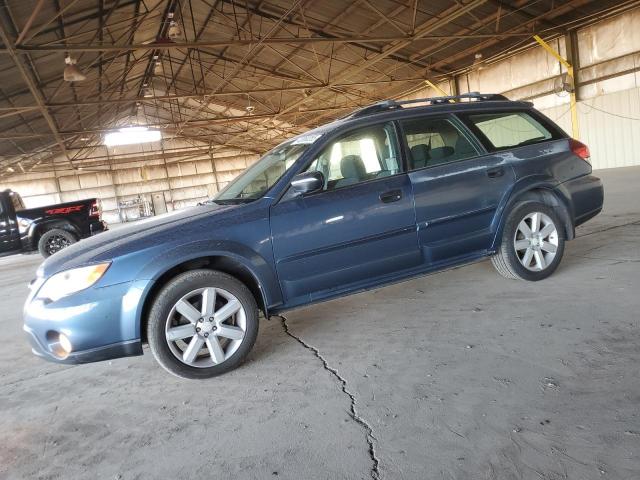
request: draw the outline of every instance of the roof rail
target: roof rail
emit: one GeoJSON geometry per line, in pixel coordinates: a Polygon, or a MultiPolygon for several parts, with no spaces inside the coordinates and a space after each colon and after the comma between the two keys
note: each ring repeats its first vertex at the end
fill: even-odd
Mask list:
{"type": "Polygon", "coordinates": [[[503,95],[499,94],[482,94],[478,92],[471,92],[469,93],[453,96],[446,96],[407,100],[387,100],[370,105],[351,113],[343,118],[357,118],[385,111],[389,111],[401,108],[404,105],[420,103],[428,103],[431,105],[450,103],[461,100],[476,101],[508,101],[509,99],[503,95]]]}

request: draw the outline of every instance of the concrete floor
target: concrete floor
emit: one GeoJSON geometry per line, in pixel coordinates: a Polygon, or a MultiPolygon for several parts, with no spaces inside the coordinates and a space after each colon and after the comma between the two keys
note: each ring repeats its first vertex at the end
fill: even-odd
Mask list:
{"type": "Polygon", "coordinates": [[[53,365],[32,357],[21,330],[21,307],[40,258],[34,255],[0,258],[0,402],[0,478],[190,479],[194,478],[383,479],[640,479],[640,167],[597,172],[605,180],[606,202],[604,213],[579,230],[579,238],[568,244],[563,262],[554,276],[536,284],[504,280],[485,262],[289,313],[286,321],[263,322],[256,347],[243,367],[222,377],[202,382],[184,381],[171,377],[155,365],[150,355],[76,367],[53,365]]]}

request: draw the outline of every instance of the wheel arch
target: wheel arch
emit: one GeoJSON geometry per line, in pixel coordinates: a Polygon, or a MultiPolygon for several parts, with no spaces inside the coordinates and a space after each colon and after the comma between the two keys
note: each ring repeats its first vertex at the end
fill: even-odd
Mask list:
{"type": "Polygon", "coordinates": [[[197,269],[206,269],[217,270],[228,274],[239,280],[249,288],[263,314],[268,318],[268,307],[269,303],[263,285],[260,281],[258,275],[243,261],[237,257],[227,254],[210,254],[187,259],[166,268],[153,279],[151,286],[144,294],[138,320],[138,325],[141,341],[146,342],[146,325],[151,307],[159,291],[172,279],[184,272],[197,269]]]}
{"type": "Polygon", "coordinates": [[[61,229],[67,231],[77,237],[78,241],[81,237],[81,233],[79,228],[72,222],[66,219],[58,218],[56,219],[50,219],[34,222],[30,227],[29,232],[30,244],[32,248],[37,248],[38,242],[41,236],[48,231],[54,229],[61,229]]]}
{"type": "Polygon", "coordinates": [[[534,201],[538,201],[553,208],[557,211],[563,222],[565,231],[565,238],[569,240],[573,239],[575,235],[574,223],[568,201],[559,192],[552,184],[545,182],[538,182],[521,187],[510,196],[500,214],[498,226],[490,249],[492,252],[499,248],[505,223],[508,215],[516,203],[529,200],[534,201]]]}

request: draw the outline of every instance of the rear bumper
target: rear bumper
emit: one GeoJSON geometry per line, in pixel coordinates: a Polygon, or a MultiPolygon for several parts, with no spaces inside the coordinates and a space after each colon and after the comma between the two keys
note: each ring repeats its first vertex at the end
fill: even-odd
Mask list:
{"type": "Polygon", "coordinates": [[[599,178],[592,175],[586,175],[563,183],[558,187],[569,200],[572,210],[574,227],[579,226],[600,213],[603,207],[604,199],[604,190],[602,182],[599,178]]]}
{"type": "Polygon", "coordinates": [[[93,235],[103,232],[108,230],[108,226],[106,222],[99,220],[101,221],[97,221],[91,222],[90,227],[90,234],[93,235]]]}

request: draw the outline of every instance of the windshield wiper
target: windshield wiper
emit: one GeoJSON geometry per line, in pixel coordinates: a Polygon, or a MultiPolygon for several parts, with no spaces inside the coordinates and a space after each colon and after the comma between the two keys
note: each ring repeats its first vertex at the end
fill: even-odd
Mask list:
{"type": "Polygon", "coordinates": [[[534,143],[540,142],[547,139],[546,138],[545,136],[538,136],[540,137],[535,137],[521,142],[515,145],[515,147],[518,147],[528,145],[534,143]]]}
{"type": "Polygon", "coordinates": [[[240,204],[249,203],[256,200],[257,199],[249,198],[232,198],[228,199],[212,199],[206,202],[207,203],[215,203],[221,205],[233,205],[240,204]]]}

